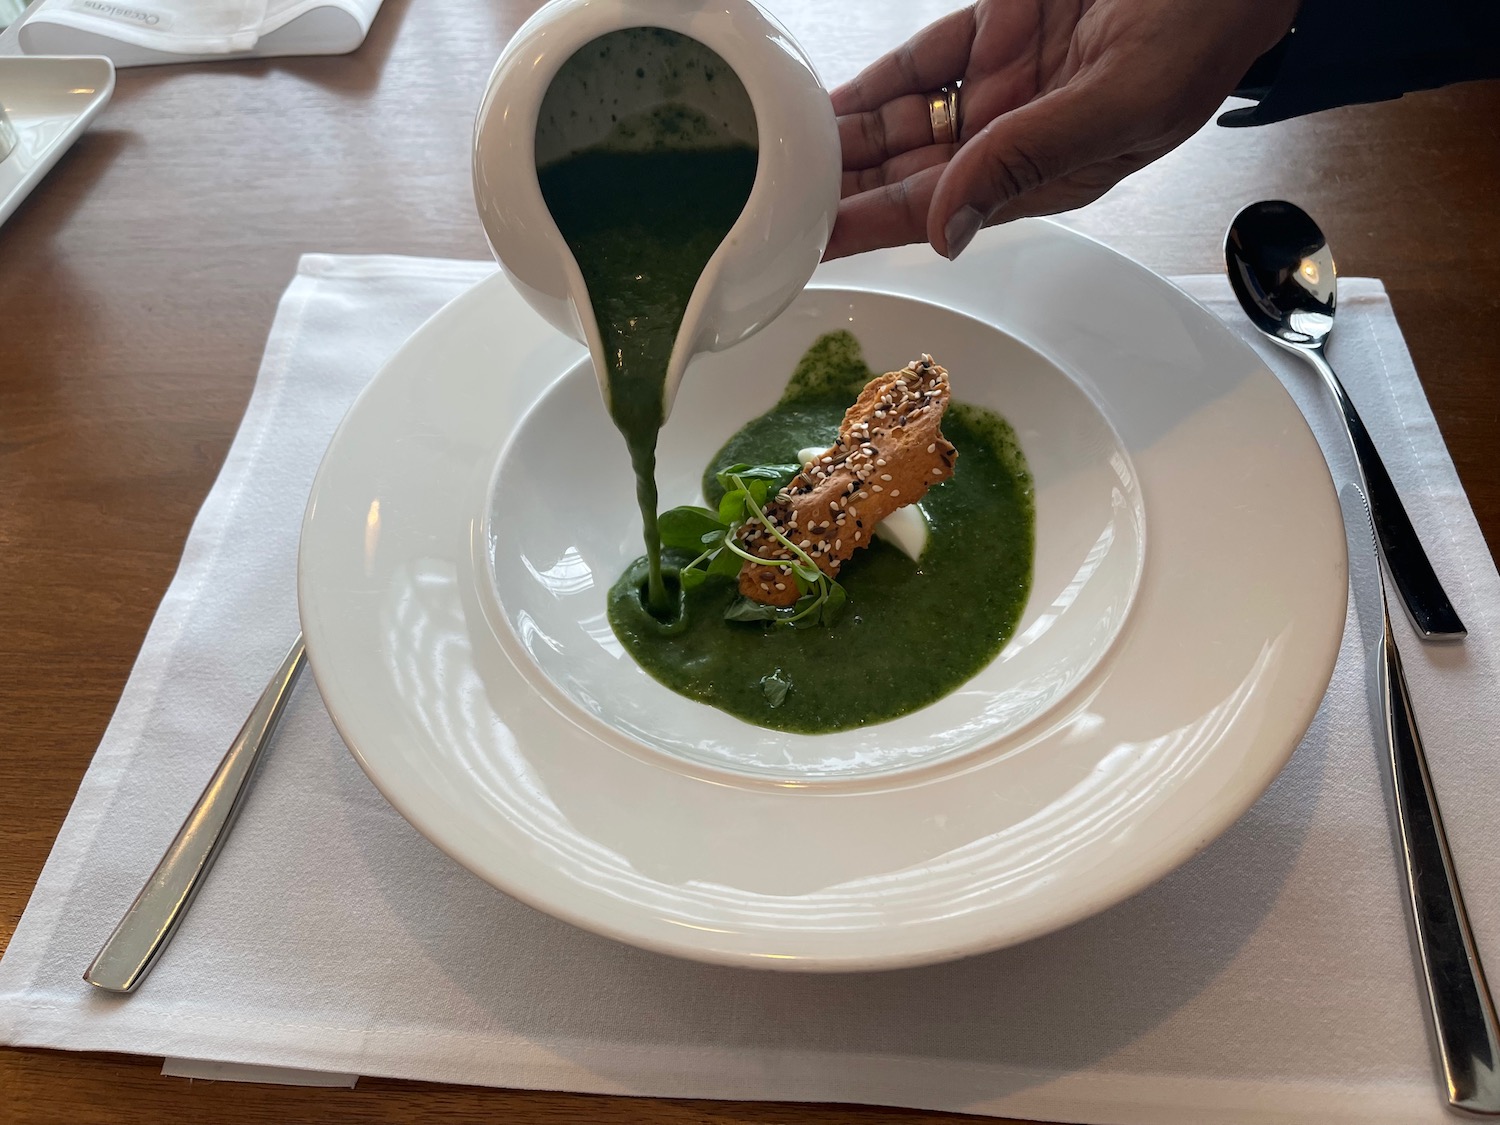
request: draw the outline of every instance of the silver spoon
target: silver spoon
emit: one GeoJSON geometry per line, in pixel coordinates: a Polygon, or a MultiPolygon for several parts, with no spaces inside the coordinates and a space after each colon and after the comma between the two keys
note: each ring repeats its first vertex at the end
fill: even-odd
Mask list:
{"type": "Polygon", "coordinates": [[[1357,411],[1327,359],[1325,349],[1333,325],[1336,303],[1336,269],[1326,238],[1312,218],[1292,203],[1264,200],[1247,206],[1234,218],[1226,237],[1225,250],[1229,281],[1254,326],[1275,343],[1303,357],[1318,372],[1338,403],[1359,468],[1363,493],[1367,496],[1382,557],[1415,628],[1423,640],[1458,640],[1467,632],[1435,573],[1376,448],[1357,411]]]}

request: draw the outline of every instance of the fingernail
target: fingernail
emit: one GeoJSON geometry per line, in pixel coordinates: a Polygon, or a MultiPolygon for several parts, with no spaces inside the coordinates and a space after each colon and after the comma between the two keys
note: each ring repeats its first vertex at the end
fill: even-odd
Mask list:
{"type": "Polygon", "coordinates": [[[984,218],[980,211],[971,205],[964,205],[949,220],[945,228],[945,236],[947,247],[947,255],[950,260],[956,259],[962,251],[966,248],[983,225],[984,218]]]}

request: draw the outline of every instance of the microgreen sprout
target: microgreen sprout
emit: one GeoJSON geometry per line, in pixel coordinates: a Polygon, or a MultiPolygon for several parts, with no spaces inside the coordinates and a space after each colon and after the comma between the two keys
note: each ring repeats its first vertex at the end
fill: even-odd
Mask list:
{"type": "Polygon", "coordinates": [[[659,529],[663,546],[698,553],[678,573],[683,590],[693,590],[713,575],[735,579],[745,561],[787,568],[800,596],[792,607],[772,606],[741,596],[729,605],[724,618],[733,621],[766,621],[792,628],[834,624],[848,599],[842,585],[823,573],[809,554],[786,536],[765,516],[765,500],[800,471],[798,466],[753,466],[738,464],[715,474],[724,492],[716,510],[698,507],[676,507],[660,516],[659,529]],[[788,561],[766,560],[744,549],[738,540],[743,526],[754,521],[793,556],[788,561]]]}

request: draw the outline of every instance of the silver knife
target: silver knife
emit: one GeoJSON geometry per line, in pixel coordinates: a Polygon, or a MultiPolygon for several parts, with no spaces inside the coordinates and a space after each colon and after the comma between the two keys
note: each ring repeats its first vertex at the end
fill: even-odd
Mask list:
{"type": "Polygon", "coordinates": [[[83,975],[85,981],[105,991],[131,993],[147,975],[169,942],[202,886],[237,817],[263,751],[278,724],[305,661],[304,641],[300,633],[149,879],[83,975]]]}
{"type": "Polygon", "coordinates": [[[1464,907],[1390,619],[1372,520],[1364,493],[1351,482],[1339,492],[1350,546],[1350,569],[1361,630],[1372,672],[1372,700],[1376,735],[1387,763],[1396,851],[1406,878],[1414,954],[1427,993],[1429,1014],[1449,1105],[1472,1114],[1500,1115],[1500,1028],[1464,907]]]}

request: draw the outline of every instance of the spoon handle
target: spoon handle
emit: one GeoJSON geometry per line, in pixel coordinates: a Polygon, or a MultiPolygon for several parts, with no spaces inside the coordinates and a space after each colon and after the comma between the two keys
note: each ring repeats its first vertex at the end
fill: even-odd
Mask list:
{"type": "Polygon", "coordinates": [[[1415,629],[1424,641],[1460,640],[1468,634],[1432,566],[1371,437],[1348,394],[1320,348],[1299,348],[1323,377],[1338,402],[1359,467],[1382,556],[1415,629]]]}

